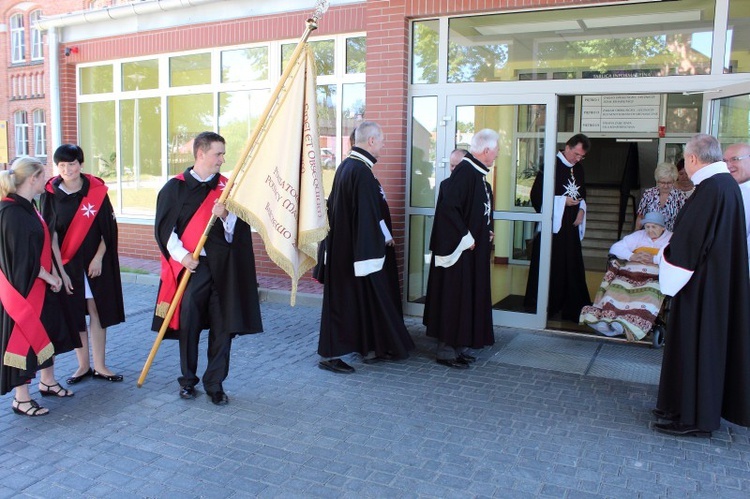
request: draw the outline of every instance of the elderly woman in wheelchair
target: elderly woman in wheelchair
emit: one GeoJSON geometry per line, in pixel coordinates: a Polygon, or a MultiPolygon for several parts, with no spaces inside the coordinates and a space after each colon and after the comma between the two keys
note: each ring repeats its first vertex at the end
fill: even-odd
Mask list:
{"type": "Polygon", "coordinates": [[[664,300],[664,295],[660,292],[658,278],[658,252],[667,245],[672,233],[666,229],[664,216],[658,212],[648,212],[643,219],[643,228],[625,237],[610,247],[610,257],[604,278],[596,295],[593,305],[583,307],[579,320],[580,324],[586,324],[598,332],[607,336],[625,335],[629,341],[641,340],[653,328],[664,300]]]}

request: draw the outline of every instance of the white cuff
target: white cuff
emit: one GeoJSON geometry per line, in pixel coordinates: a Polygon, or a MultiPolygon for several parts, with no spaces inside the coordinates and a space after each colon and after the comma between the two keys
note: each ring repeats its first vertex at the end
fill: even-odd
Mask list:
{"type": "Polygon", "coordinates": [[[674,296],[685,286],[692,276],[694,272],[673,265],[668,262],[667,259],[662,256],[659,265],[659,283],[661,292],[666,295],[670,296],[674,296]]]}
{"type": "Polygon", "coordinates": [[[462,252],[475,244],[475,240],[469,231],[463,238],[462,238],[454,252],[449,255],[442,256],[434,255],[435,262],[435,266],[447,268],[455,264],[460,257],[462,252]]]}
{"type": "Polygon", "coordinates": [[[172,259],[178,262],[182,262],[182,261],[186,255],[191,254],[188,250],[184,248],[181,241],[177,235],[173,230],[167,243],[167,249],[172,259]]]}
{"type": "Polygon", "coordinates": [[[385,240],[386,243],[394,238],[393,237],[391,233],[390,233],[384,220],[381,220],[380,223],[381,232],[383,233],[385,240]]]}
{"type": "Polygon", "coordinates": [[[363,277],[376,272],[381,271],[384,265],[385,257],[384,255],[382,258],[373,259],[361,261],[354,261],[354,273],[356,277],[363,277]]]}

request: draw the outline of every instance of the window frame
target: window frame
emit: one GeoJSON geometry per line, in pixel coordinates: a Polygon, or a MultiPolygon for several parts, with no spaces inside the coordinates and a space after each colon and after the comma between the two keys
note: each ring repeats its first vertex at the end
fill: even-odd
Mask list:
{"type": "Polygon", "coordinates": [[[28,113],[24,110],[19,110],[13,113],[14,121],[14,136],[15,156],[28,156],[29,152],[28,121],[28,113]]]}
{"type": "MultiPolygon", "coordinates": [[[[133,90],[123,90],[122,81],[123,64],[157,59],[159,84],[157,88],[139,89],[137,99],[157,98],[161,100],[161,126],[162,144],[169,144],[170,126],[167,119],[169,112],[168,99],[177,96],[210,93],[213,97],[213,131],[218,131],[221,118],[218,113],[220,96],[225,93],[244,91],[267,90],[270,94],[278,83],[281,73],[281,46],[288,43],[297,43],[298,40],[279,39],[271,41],[204,48],[187,51],[178,51],[118,59],[111,59],[79,64],[76,71],[76,108],[80,109],[80,105],[107,101],[115,103],[115,150],[117,179],[111,189],[118,190],[125,184],[120,163],[122,156],[121,125],[118,120],[121,101],[135,98],[133,90]],[[258,47],[268,47],[268,76],[267,80],[222,82],[221,54],[225,51],[258,47]],[[169,64],[172,57],[206,53],[211,53],[211,82],[206,84],[170,87],[169,64]],[[112,65],[112,92],[81,94],[81,71],[86,67],[112,65]]],[[[346,41],[350,38],[365,37],[367,33],[357,31],[348,33],[311,38],[311,41],[334,40],[335,50],[335,75],[319,76],[318,85],[336,84],[338,89],[337,96],[337,123],[338,145],[349,136],[343,137],[340,117],[342,89],[345,83],[365,83],[366,73],[346,73],[345,58],[346,41]]],[[[121,197],[113,202],[119,220],[131,223],[149,223],[153,221],[153,212],[149,214],[133,213],[121,197]]],[[[163,167],[161,181],[166,182],[171,176],[169,172],[168,147],[163,147],[160,160],[163,167]]],[[[79,134],[81,116],[77,110],[79,134]]]]}
{"type": "Polygon", "coordinates": [[[46,113],[44,109],[36,109],[33,111],[34,143],[34,156],[42,158],[43,157],[47,157],[47,139],[46,135],[47,131],[46,113]]]}
{"type": "Polygon", "coordinates": [[[31,61],[44,61],[43,31],[35,27],[36,22],[42,17],[42,9],[33,10],[29,15],[29,22],[31,33],[31,39],[30,43],[31,47],[31,61]]]}
{"type": "Polygon", "coordinates": [[[22,63],[26,61],[25,32],[24,15],[21,13],[12,14],[9,21],[10,31],[11,64],[22,63]]]}

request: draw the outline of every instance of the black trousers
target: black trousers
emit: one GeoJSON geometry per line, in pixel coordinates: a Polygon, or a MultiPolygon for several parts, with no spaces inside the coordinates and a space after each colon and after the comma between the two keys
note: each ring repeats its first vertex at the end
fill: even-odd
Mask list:
{"type": "Polygon", "coordinates": [[[202,330],[208,327],[209,331],[206,369],[203,375],[203,385],[207,393],[223,390],[222,383],[228,374],[231,345],[231,334],[224,329],[218,294],[207,259],[201,256],[200,263],[188,282],[181,304],[179,345],[182,377],[177,378],[181,386],[195,386],[199,380],[197,376],[199,341],[202,330]]]}

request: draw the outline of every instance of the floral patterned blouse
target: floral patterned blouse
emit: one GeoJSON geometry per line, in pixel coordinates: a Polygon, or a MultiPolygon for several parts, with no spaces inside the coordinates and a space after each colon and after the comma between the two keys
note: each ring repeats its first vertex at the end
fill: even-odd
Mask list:
{"type": "Polygon", "coordinates": [[[668,198],[664,206],[660,206],[659,190],[657,186],[645,190],[637,210],[638,215],[645,216],[648,212],[658,211],[664,216],[667,230],[674,231],[674,224],[677,214],[686,202],[687,198],[684,192],[674,188],[671,190],[668,198]]]}

